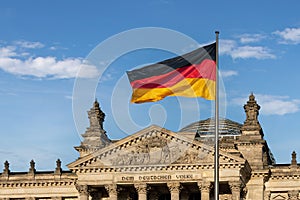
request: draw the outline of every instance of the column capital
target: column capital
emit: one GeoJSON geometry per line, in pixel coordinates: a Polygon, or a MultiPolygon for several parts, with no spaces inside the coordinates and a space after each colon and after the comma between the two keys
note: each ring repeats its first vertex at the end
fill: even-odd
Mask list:
{"type": "Polygon", "coordinates": [[[201,181],[203,182],[197,182],[197,186],[198,185],[200,191],[205,191],[203,192],[207,191],[205,192],[210,192],[210,190],[212,187],[212,186],[211,182],[205,181],[201,181]]]}
{"type": "Polygon", "coordinates": [[[290,200],[298,200],[299,192],[299,190],[291,190],[293,191],[288,191],[288,196],[290,200]]]}
{"type": "Polygon", "coordinates": [[[170,192],[179,192],[181,188],[180,186],[181,186],[179,182],[169,182],[171,183],[167,183],[167,185],[169,189],[170,192]]]}
{"type": "Polygon", "coordinates": [[[79,193],[80,194],[89,195],[89,189],[88,185],[80,185],[76,183],[75,186],[79,193]]]}
{"type": "Polygon", "coordinates": [[[134,186],[139,194],[140,193],[146,194],[147,192],[147,184],[145,183],[142,183],[138,184],[134,184],[134,186]]]}
{"type": "Polygon", "coordinates": [[[240,181],[232,181],[230,182],[229,183],[229,184],[231,191],[238,191],[236,190],[240,191],[241,190],[242,184],[241,185],[240,181]]]}
{"type": "Polygon", "coordinates": [[[117,184],[108,184],[110,185],[106,185],[104,186],[107,191],[109,194],[110,195],[117,195],[118,191],[117,188],[117,184]]]}
{"type": "Polygon", "coordinates": [[[232,193],[232,200],[240,200],[241,196],[241,191],[242,185],[240,181],[232,181],[228,183],[230,184],[229,185],[232,193]]]}

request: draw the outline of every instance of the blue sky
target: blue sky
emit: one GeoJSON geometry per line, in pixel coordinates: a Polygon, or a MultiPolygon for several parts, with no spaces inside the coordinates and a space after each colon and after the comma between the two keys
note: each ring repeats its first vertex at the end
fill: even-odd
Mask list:
{"type": "MultiPolygon", "coordinates": [[[[171,97],[159,102],[136,105],[129,104],[130,88],[125,75],[126,71],[143,65],[160,61],[174,56],[177,52],[170,52],[160,49],[143,48],[117,56],[112,60],[102,60],[108,64],[96,85],[96,90],[88,94],[81,93],[82,97],[88,96],[86,100],[90,104],[81,106],[79,125],[74,122],[72,106],[74,83],[79,80],[97,80],[100,68],[86,62],[91,56],[95,55],[103,43],[116,35],[135,28],[156,27],[181,33],[201,44],[211,43],[215,39],[214,30],[220,30],[220,68],[226,96],[226,111],[223,115],[232,120],[243,123],[245,115],[242,107],[250,93],[254,92],[258,103],[262,106],[259,118],[269,145],[278,163],[290,163],[292,151],[300,152],[300,128],[299,124],[300,114],[300,81],[298,77],[300,72],[299,54],[300,50],[300,27],[299,2],[295,0],[287,1],[181,1],[177,0],[135,1],[60,1],[56,0],[46,1],[31,1],[2,0],[0,10],[0,100],[1,121],[0,162],[9,161],[12,171],[28,171],[30,159],[34,159],[38,170],[54,170],[56,158],[60,158],[64,166],[79,157],[73,146],[79,145],[81,140],[80,136],[88,124],[86,110],[93,104],[92,99],[96,97],[106,115],[104,127],[110,138],[116,139],[125,137],[154,123],[174,131],[199,119],[205,119],[211,116],[212,102],[201,99],[191,99],[171,97]],[[85,72],[77,74],[80,69],[85,72]]],[[[187,45],[177,51],[183,53],[193,49],[194,45],[187,45]]],[[[122,47],[116,43],[108,49],[113,52],[122,47]]],[[[155,42],[163,42],[159,36],[155,42]]]]}

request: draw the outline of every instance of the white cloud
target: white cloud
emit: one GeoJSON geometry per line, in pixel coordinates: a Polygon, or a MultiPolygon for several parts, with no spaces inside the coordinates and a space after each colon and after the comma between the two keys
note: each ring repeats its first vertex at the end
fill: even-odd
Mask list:
{"type": "Polygon", "coordinates": [[[260,46],[238,46],[237,42],[236,42],[233,40],[220,40],[220,54],[232,56],[231,57],[234,59],[242,58],[243,59],[253,58],[258,59],[273,59],[277,57],[269,52],[271,51],[268,48],[260,46]]]}
{"type": "Polygon", "coordinates": [[[272,32],[275,34],[280,36],[282,40],[281,42],[283,43],[290,44],[299,44],[300,42],[300,28],[287,28],[282,31],[278,31],[272,32]]]}
{"type": "Polygon", "coordinates": [[[233,70],[221,70],[220,72],[222,77],[224,78],[227,77],[234,76],[238,75],[238,72],[233,70]]]}
{"type": "Polygon", "coordinates": [[[16,52],[15,51],[16,48],[12,46],[8,46],[4,47],[0,47],[0,58],[7,57],[12,57],[17,56],[16,52]]]}
{"type": "Polygon", "coordinates": [[[244,44],[247,43],[253,43],[258,42],[265,38],[265,36],[261,34],[243,34],[239,36],[238,36],[240,40],[240,42],[244,44]]]}
{"type": "Polygon", "coordinates": [[[20,41],[16,41],[14,42],[15,44],[16,45],[22,48],[34,49],[39,48],[43,48],[44,46],[45,45],[39,42],[33,42],[21,40],[20,41]]]}
{"type": "Polygon", "coordinates": [[[269,49],[265,47],[259,46],[241,46],[243,47],[238,47],[234,49],[231,53],[232,58],[234,59],[241,58],[245,59],[248,58],[265,59],[272,59],[276,58],[275,55],[271,54],[269,49]]]}
{"type": "MultiPolygon", "coordinates": [[[[60,60],[55,57],[51,56],[45,57],[28,57],[31,55],[27,52],[17,52],[17,47],[13,46],[8,46],[4,47],[0,47],[0,69],[9,73],[17,75],[26,76],[31,76],[39,78],[50,78],[55,79],[70,78],[74,78],[78,77],[83,78],[93,78],[99,76],[99,71],[95,66],[87,64],[85,60],[81,58],[67,58],[60,60]]],[[[34,43],[27,43],[29,49],[31,44],[31,48],[34,48],[34,45],[37,49],[38,44],[34,43]]]]}
{"type": "MultiPolygon", "coordinates": [[[[256,97],[257,102],[261,107],[261,113],[265,115],[284,115],[298,112],[300,109],[300,100],[298,99],[292,99],[288,96],[267,95],[259,94],[255,94],[255,99],[256,97]]],[[[248,100],[248,98],[244,97],[246,98],[236,98],[232,100],[232,103],[238,105],[244,105],[248,100]]]]}
{"type": "Polygon", "coordinates": [[[54,57],[42,57],[30,58],[24,61],[20,59],[7,57],[2,57],[4,58],[0,58],[0,68],[5,71],[13,74],[25,76],[33,76],[39,78],[52,78],[56,79],[67,78],[73,78],[77,77],[77,73],[81,70],[78,77],[85,78],[92,78],[98,76],[98,71],[96,67],[91,65],[85,64],[83,60],[78,58],[69,58],[62,60],[58,60],[54,57]]]}

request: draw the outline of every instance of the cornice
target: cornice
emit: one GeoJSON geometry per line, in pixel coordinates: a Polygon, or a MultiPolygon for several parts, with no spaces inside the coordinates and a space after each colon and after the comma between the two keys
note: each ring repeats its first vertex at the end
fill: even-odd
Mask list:
{"type": "Polygon", "coordinates": [[[74,179],[70,180],[66,180],[54,181],[41,181],[43,180],[37,181],[28,181],[24,180],[24,181],[17,180],[0,182],[0,188],[18,188],[37,187],[55,187],[68,186],[72,186],[74,185],[76,180],[74,179]]]}

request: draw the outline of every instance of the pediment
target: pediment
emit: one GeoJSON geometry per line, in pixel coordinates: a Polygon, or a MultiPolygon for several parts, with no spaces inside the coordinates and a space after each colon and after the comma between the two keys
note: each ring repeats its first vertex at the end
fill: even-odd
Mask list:
{"type": "MultiPolygon", "coordinates": [[[[181,165],[213,165],[214,159],[214,151],[213,147],[197,141],[193,138],[178,134],[166,129],[153,125],[134,134],[118,141],[106,147],[88,155],[78,159],[78,160],[68,165],[69,169],[88,168],[104,168],[112,167],[114,168],[123,167],[167,166],[174,165],[176,166],[181,165]]],[[[220,164],[224,163],[229,164],[244,164],[245,160],[239,157],[220,151],[220,164]]]]}

